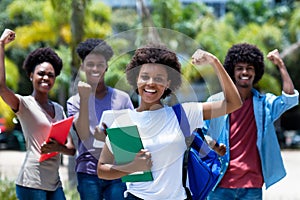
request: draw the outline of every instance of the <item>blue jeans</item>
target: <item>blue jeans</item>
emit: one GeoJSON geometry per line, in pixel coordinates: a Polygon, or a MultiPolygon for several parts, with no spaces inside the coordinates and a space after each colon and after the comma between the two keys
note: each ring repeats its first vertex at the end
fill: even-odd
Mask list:
{"type": "Polygon", "coordinates": [[[16,193],[18,200],[58,200],[66,200],[65,195],[61,186],[54,191],[49,191],[38,189],[20,186],[21,185],[16,185],[16,193]]]}
{"type": "Polygon", "coordinates": [[[235,189],[229,188],[223,188],[217,187],[214,191],[210,192],[210,193],[207,199],[210,200],[262,200],[262,188],[233,188],[235,189]]]}
{"type": "Polygon", "coordinates": [[[77,189],[80,195],[80,199],[83,200],[101,200],[105,197],[105,200],[123,200],[124,198],[124,193],[126,189],[126,184],[121,181],[121,179],[113,180],[107,180],[99,179],[98,176],[94,175],[90,175],[85,173],[77,173],[77,177],[78,183],[77,189]]]}

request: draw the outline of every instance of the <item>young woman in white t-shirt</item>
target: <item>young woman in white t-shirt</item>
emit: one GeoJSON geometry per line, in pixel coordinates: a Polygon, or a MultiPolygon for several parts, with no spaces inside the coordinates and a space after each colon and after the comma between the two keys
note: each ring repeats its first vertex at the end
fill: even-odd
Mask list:
{"type": "MultiPolygon", "coordinates": [[[[137,126],[143,143],[144,149],[137,153],[133,161],[123,165],[118,165],[114,164],[114,157],[108,137],[106,139],[106,143],[101,153],[98,165],[98,177],[105,179],[114,179],[119,178],[134,172],[151,170],[154,181],[136,182],[127,182],[127,190],[124,195],[126,199],[167,200],[182,200],[186,198],[186,194],[182,184],[182,163],[184,152],[186,148],[185,139],[175,114],[172,108],[163,104],[161,100],[180,87],[181,83],[181,66],[175,53],[169,50],[164,45],[155,45],[153,44],[137,49],[130,63],[127,65],[126,72],[127,79],[129,83],[141,97],[140,105],[134,110],[108,111],[103,113],[101,121],[105,124],[103,128],[109,128],[135,125],[137,126]]],[[[193,63],[197,65],[204,64],[211,64],[214,68],[219,79],[226,98],[221,101],[200,103],[200,102],[183,103],[182,106],[190,126],[190,133],[196,128],[202,127],[203,120],[220,116],[232,112],[241,106],[241,101],[238,92],[230,78],[217,58],[213,55],[207,52],[201,50],[197,50],[192,57],[193,63]]]]}

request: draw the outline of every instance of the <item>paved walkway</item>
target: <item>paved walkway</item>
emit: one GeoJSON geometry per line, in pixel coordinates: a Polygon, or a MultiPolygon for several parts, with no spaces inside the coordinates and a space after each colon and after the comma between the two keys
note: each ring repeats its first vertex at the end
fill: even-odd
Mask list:
{"type": "Polygon", "coordinates": [[[264,191],[264,200],[300,200],[300,186],[299,182],[300,176],[300,151],[298,150],[284,150],[283,152],[282,150],[283,161],[284,159],[285,167],[288,175],[279,182],[270,187],[269,189],[264,191]]]}
{"type": "MultiPolygon", "coordinates": [[[[17,178],[17,176],[25,157],[25,152],[15,151],[5,151],[1,150],[0,153],[0,178],[2,179],[6,178],[13,181],[17,178]]],[[[68,160],[67,156],[63,156],[63,164],[60,168],[60,176],[63,183],[64,183],[69,180],[68,179],[68,170],[67,168],[68,160]]]]}
{"type": "MultiPolygon", "coordinates": [[[[264,200],[300,200],[300,189],[299,185],[300,173],[300,150],[296,151],[284,150],[282,153],[286,168],[287,172],[287,176],[282,180],[276,184],[272,186],[267,190],[264,190],[264,200]]],[[[0,175],[1,179],[6,178],[10,180],[15,180],[18,174],[18,172],[24,159],[25,153],[16,151],[0,151],[0,175]]],[[[60,175],[64,185],[68,180],[68,168],[67,170],[68,159],[65,155],[63,161],[64,165],[60,167],[60,175]]]]}

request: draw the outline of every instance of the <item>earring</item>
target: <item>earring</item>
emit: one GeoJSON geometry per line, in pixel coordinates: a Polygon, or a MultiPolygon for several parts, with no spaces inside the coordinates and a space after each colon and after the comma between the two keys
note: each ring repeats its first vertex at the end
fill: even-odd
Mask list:
{"type": "Polygon", "coordinates": [[[30,78],[30,81],[32,81],[32,78],[30,78]]]}

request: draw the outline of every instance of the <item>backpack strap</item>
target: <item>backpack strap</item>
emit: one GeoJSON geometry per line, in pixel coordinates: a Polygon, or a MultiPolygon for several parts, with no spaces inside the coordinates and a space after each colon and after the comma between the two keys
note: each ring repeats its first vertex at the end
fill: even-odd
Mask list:
{"type": "MultiPolygon", "coordinates": [[[[190,127],[185,113],[181,105],[182,104],[177,104],[173,106],[172,106],[180,126],[181,130],[186,138],[190,136],[190,127]]],[[[183,164],[182,173],[182,183],[184,188],[186,192],[187,198],[186,200],[192,200],[192,196],[190,191],[188,187],[187,189],[186,183],[187,179],[188,161],[188,157],[190,148],[190,146],[187,146],[187,149],[184,154],[183,164]]]]}
{"type": "Polygon", "coordinates": [[[189,155],[190,147],[189,147],[185,150],[183,162],[182,175],[182,183],[184,188],[186,192],[187,197],[186,200],[192,200],[192,195],[190,190],[186,185],[187,178],[188,164],[189,155]]]}
{"type": "MultiPolygon", "coordinates": [[[[201,128],[197,128],[194,133],[197,133],[206,144],[209,144],[205,137],[203,132],[201,128]]],[[[213,146],[218,147],[220,146],[218,142],[216,141],[215,140],[215,145],[213,146]]]]}
{"type": "Polygon", "coordinates": [[[174,111],[180,126],[181,130],[183,133],[185,137],[189,137],[191,135],[190,130],[190,126],[186,115],[184,109],[183,109],[181,104],[177,104],[173,106],[172,107],[174,111]]]}

